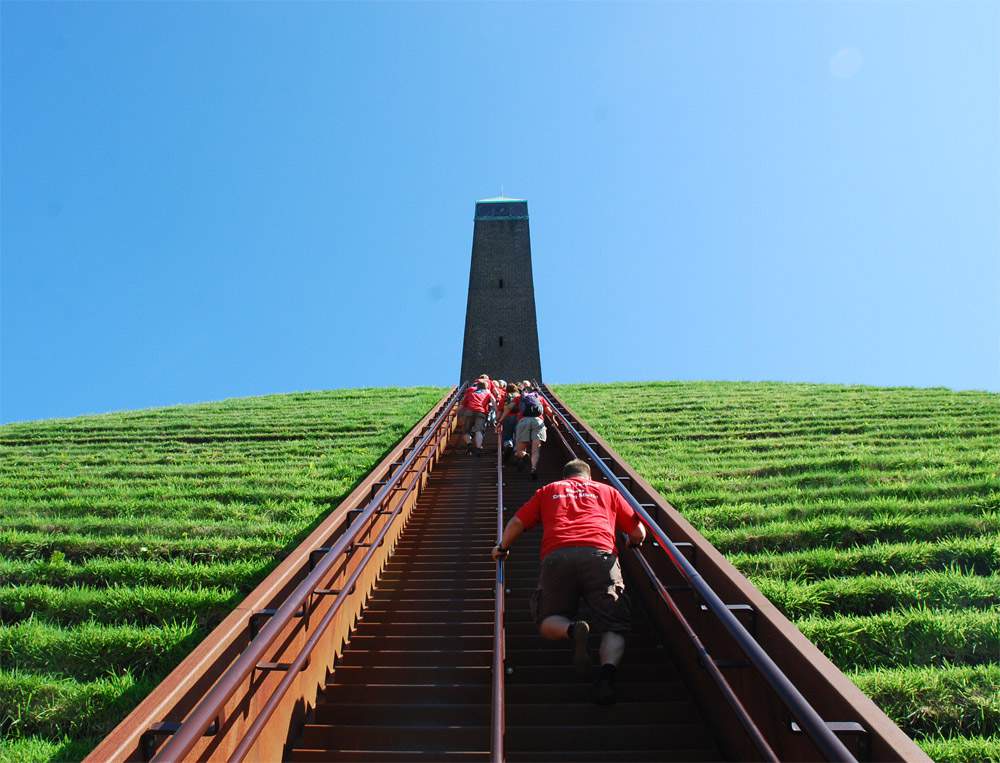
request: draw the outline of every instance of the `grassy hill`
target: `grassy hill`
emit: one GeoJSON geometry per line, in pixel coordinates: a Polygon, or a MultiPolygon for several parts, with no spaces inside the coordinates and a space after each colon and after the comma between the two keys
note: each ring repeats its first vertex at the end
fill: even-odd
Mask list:
{"type": "Polygon", "coordinates": [[[761,589],[780,609],[936,760],[986,761],[1000,759],[1000,394],[943,390],[764,383],[653,383],[559,386],[557,392],[761,589]]]}
{"type": "MultiPolygon", "coordinates": [[[[666,383],[562,386],[557,391],[722,550],[842,668],[939,761],[1000,760],[1000,454],[1000,395],[946,391],[779,384],[666,383]]],[[[423,388],[296,394],[0,427],[0,761],[78,759],[123,716],[254,586],[438,399],[444,390],[423,388]]]]}
{"type": "Polygon", "coordinates": [[[273,396],[108,415],[0,426],[0,761],[79,759],[144,697],[325,514],[331,510],[440,397],[443,389],[420,388],[359,390],[273,396]]]}

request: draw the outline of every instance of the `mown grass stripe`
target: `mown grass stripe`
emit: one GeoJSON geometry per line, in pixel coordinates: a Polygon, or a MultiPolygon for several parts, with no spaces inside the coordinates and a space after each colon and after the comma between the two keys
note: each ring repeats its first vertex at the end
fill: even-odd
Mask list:
{"type": "Polygon", "coordinates": [[[995,514],[1000,508],[1000,493],[993,493],[979,500],[970,500],[968,496],[958,499],[934,499],[917,502],[893,496],[884,496],[857,501],[839,500],[832,501],[814,500],[811,496],[798,501],[757,503],[746,501],[708,508],[685,511],[685,518],[704,529],[728,529],[757,526],[781,522],[799,522],[812,519],[818,520],[832,515],[865,519],[895,515],[911,517],[959,515],[995,514]]]}
{"type": "Polygon", "coordinates": [[[205,634],[193,623],[167,623],[154,627],[142,627],[84,622],[70,628],[29,620],[17,624],[0,626],[0,670],[18,670],[47,673],[83,681],[88,681],[127,671],[135,675],[161,675],[180,660],[205,634]]]}
{"type": "Polygon", "coordinates": [[[0,555],[10,558],[26,560],[51,558],[56,551],[69,561],[80,562],[95,557],[150,559],[185,559],[189,561],[236,561],[271,556],[276,559],[287,544],[274,540],[245,540],[237,538],[173,539],[120,536],[108,536],[96,538],[78,534],[69,534],[58,536],[37,532],[2,531],[0,535],[0,555]]]}
{"type": "Polygon", "coordinates": [[[200,627],[206,628],[219,623],[240,599],[240,593],[234,588],[169,588],[135,585],[118,585],[105,588],[73,587],[59,588],[48,585],[0,586],[0,623],[10,625],[30,618],[54,624],[71,625],[93,620],[106,624],[129,624],[138,626],[163,625],[177,621],[194,622],[200,627]]]}
{"type": "Polygon", "coordinates": [[[873,670],[848,674],[853,682],[870,697],[910,736],[925,737],[968,735],[973,736],[992,735],[1000,722],[1000,664],[994,663],[974,666],[945,666],[938,668],[914,667],[873,670]]]}
{"type": "Polygon", "coordinates": [[[10,511],[10,517],[36,517],[41,520],[61,520],[77,518],[96,521],[102,518],[140,525],[151,519],[158,523],[165,514],[171,518],[171,525],[181,530],[197,528],[207,523],[245,524],[251,520],[273,526],[277,531],[287,532],[290,525],[308,523],[318,515],[339,504],[343,496],[338,492],[306,499],[302,497],[293,500],[277,501],[270,497],[257,503],[229,502],[198,500],[189,497],[164,499],[155,501],[127,499],[117,500],[109,498],[102,500],[71,499],[41,502],[19,500],[10,511]]]}
{"type": "Polygon", "coordinates": [[[264,539],[280,539],[288,536],[290,528],[287,524],[262,520],[254,523],[222,521],[204,521],[196,522],[148,517],[127,519],[89,518],[75,518],[25,517],[13,516],[4,519],[5,530],[26,533],[83,535],[94,538],[113,536],[123,537],[142,536],[164,540],[175,538],[187,539],[208,538],[264,539]]]}
{"type": "Polygon", "coordinates": [[[983,611],[964,611],[960,612],[914,609],[868,616],[840,616],[833,618],[809,618],[798,620],[795,624],[803,634],[812,641],[842,670],[868,669],[883,666],[938,666],[985,663],[997,660],[1000,650],[1000,608],[983,611]]]}
{"type": "Polygon", "coordinates": [[[721,484],[716,478],[706,477],[699,479],[691,479],[673,484],[667,492],[667,498],[685,513],[729,504],[734,501],[763,503],[788,503],[806,495],[813,500],[840,501],[864,501],[882,498],[898,498],[919,501],[966,497],[981,505],[996,501],[997,482],[992,476],[965,483],[945,484],[924,483],[896,484],[858,484],[787,486],[781,489],[766,485],[744,487],[734,481],[730,484],[721,484]]]}
{"type": "Polygon", "coordinates": [[[930,758],[938,763],[1000,763],[1000,735],[986,737],[982,736],[966,737],[962,736],[923,738],[918,740],[918,744],[930,758]]]}
{"type": "Polygon", "coordinates": [[[16,586],[38,584],[63,587],[74,586],[107,587],[111,586],[208,587],[231,587],[247,592],[262,579],[273,564],[273,558],[266,557],[221,563],[195,563],[179,559],[169,561],[95,558],[79,565],[57,560],[43,560],[27,561],[0,559],[0,580],[16,586]]]}
{"type": "Polygon", "coordinates": [[[1000,534],[991,534],[980,537],[945,539],[936,542],[876,543],[854,547],[821,547],[807,550],[781,553],[771,551],[732,554],[727,558],[743,573],[752,577],[768,577],[807,581],[834,577],[889,573],[901,573],[953,569],[987,576],[1000,568],[1000,534]]]}
{"type": "Polygon", "coordinates": [[[51,739],[60,740],[66,738],[80,739],[102,734],[144,697],[155,685],[155,681],[134,677],[128,673],[101,677],[91,681],[80,681],[70,678],[0,669],[0,728],[8,739],[39,735],[51,739]]]}
{"type": "Polygon", "coordinates": [[[1000,515],[993,512],[979,516],[960,514],[926,517],[892,516],[867,518],[834,517],[792,522],[778,522],[754,527],[725,530],[705,530],[706,538],[724,553],[764,551],[790,551],[834,545],[855,546],[878,540],[882,542],[923,541],[930,539],[995,534],[1000,531],[1000,515]]]}
{"type": "Polygon", "coordinates": [[[67,761],[74,762],[82,760],[96,744],[92,739],[75,740],[65,737],[58,741],[53,741],[37,736],[28,736],[9,739],[0,739],[0,763],[46,763],[53,761],[60,763],[67,761]]]}
{"type": "Polygon", "coordinates": [[[791,619],[840,614],[851,615],[869,615],[918,607],[948,610],[982,609],[1000,606],[1000,575],[981,576],[953,571],[910,574],[840,577],[809,583],[757,577],[751,579],[754,585],[791,619]]]}

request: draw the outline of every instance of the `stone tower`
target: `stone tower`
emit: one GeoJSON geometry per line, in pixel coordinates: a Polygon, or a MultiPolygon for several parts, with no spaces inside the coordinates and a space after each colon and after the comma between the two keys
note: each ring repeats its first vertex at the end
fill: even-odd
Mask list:
{"type": "Polygon", "coordinates": [[[500,197],[476,202],[470,276],[460,381],[469,381],[482,373],[507,380],[542,379],[532,275],[527,201],[519,199],[500,197]]]}

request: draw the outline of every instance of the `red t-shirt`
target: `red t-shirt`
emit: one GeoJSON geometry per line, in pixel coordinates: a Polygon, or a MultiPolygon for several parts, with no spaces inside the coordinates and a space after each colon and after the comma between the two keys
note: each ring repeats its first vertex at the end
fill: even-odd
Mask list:
{"type": "Polygon", "coordinates": [[[515,513],[527,530],[541,521],[543,533],[540,557],[544,557],[557,548],[575,546],[591,547],[608,552],[615,550],[615,531],[632,532],[639,521],[632,508],[615,488],[592,480],[577,478],[571,478],[548,484],[541,488],[515,513]]]}
{"type": "Polygon", "coordinates": [[[462,406],[470,410],[485,414],[489,412],[490,406],[493,401],[493,397],[487,389],[479,390],[474,388],[470,388],[465,392],[462,403],[462,406]]]}

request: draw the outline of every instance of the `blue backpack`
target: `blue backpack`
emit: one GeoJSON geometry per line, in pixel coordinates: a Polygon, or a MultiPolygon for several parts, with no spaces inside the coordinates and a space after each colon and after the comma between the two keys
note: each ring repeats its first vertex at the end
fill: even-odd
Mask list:
{"type": "Polygon", "coordinates": [[[537,393],[529,392],[521,395],[520,404],[520,410],[523,416],[528,417],[537,417],[543,415],[543,407],[537,393]]]}

